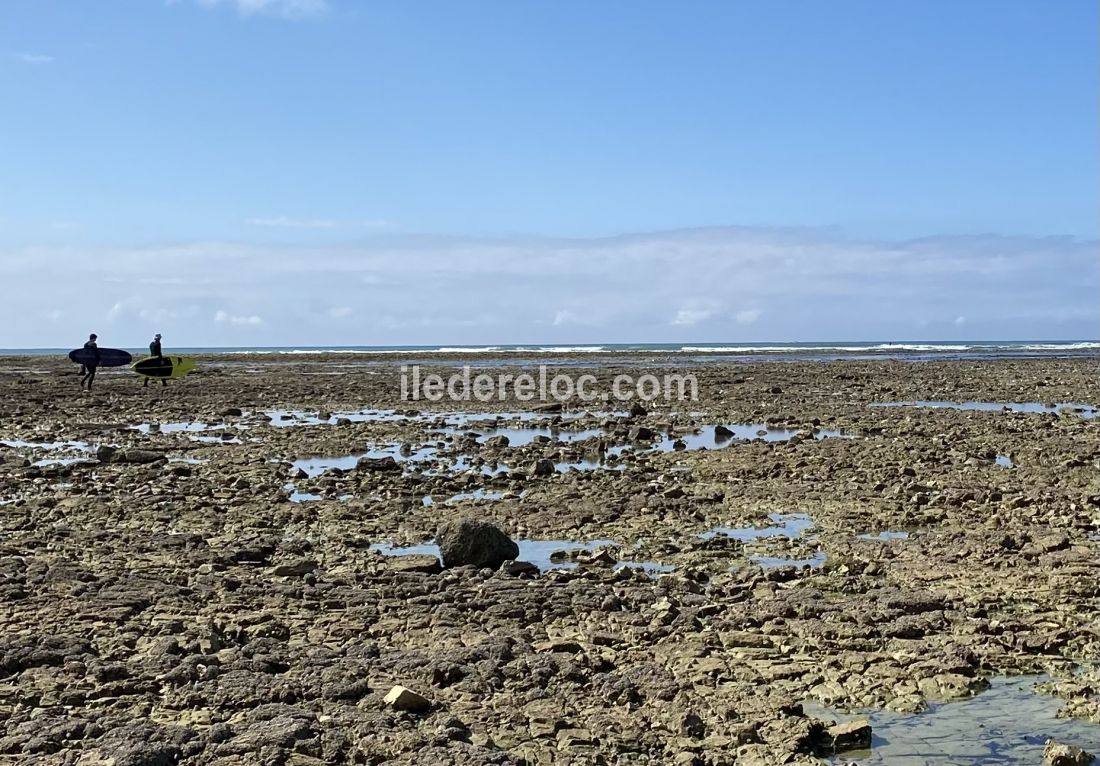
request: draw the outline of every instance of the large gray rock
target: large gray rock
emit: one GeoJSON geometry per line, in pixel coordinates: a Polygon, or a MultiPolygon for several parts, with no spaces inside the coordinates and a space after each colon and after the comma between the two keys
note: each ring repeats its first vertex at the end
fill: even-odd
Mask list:
{"type": "Polygon", "coordinates": [[[444,566],[449,567],[468,565],[482,567],[497,568],[506,561],[516,559],[519,552],[518,546],[503,531],[491,524],[470,519],[460,519],[445,524],[439,528],[436,536],[444,566]]]}

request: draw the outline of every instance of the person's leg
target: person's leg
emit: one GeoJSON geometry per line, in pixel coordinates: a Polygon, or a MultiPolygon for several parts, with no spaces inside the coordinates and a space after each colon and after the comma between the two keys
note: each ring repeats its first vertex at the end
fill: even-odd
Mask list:
{"type": "Polygon", "coordinates": [[[144,377],[143,387],[147,387],[148,385],[149,379],[146,375],[146,377],[144,377]]]}

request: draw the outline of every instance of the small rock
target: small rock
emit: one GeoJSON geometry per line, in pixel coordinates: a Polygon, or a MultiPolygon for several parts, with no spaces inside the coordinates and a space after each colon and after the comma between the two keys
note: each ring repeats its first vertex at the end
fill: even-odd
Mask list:
{"type": "Polygon", "coordinates": [[[1046,766],[1088,766],[1092,763],[1094,755],[1080,748],[1059,743],[1052,740],[1047,740],[1043,755],[1046,766]]]}
{"type": "Polygon", "coordinates": [[[535,461],[532,465],[530,470],[530,474],[537,477],[544,477],[552,475],[557,472],[553,461],[544,457],[535,461]]]}
{"type": "Polygon", "coordinates": [[[241,409],[235,407],[231,407],[222,411],[222,417],[238,417],[243,414],[241,409]]]}
{"type": "Polygon", "coordinates": [[[159,451],[136,449],[120,450],[119,448],[103,445],[97,449],[96,456],[99,461],[105,463],[121,463],[144,464],[166,460],[165,454],[159,451]]]}
{"type": "Polygon", "coordinates": [[[1035,546],[1044,552],[1052,552],[1067,549],[1070,545],[1069,538],[1063,533],[1053,533],[1035,537],[1034,542],[1035,546]]]}
{"type": "Polygon", "coordinates": [[[870,723],[865,718],[847,722],[839,723],[827,729],[827,733],[831,741],[832,753],[841,753],[853,750],[870,748],[872,732],[870,723]]]}
{"type": "Polygon", "coordinates": [[[682,717],[680,725],[681,735],[695,739],[703,739],[706,735],[706,727],[702,718],[697,714],[693,712],[688,712],[682,717]]]}
{"type": "Polygon", "coordinates": [[[368,457],[360,458],[356,465],[356,469],[362,471],[374,472],[393,471],[402,471],[401,465],[391,456],[379,458],[372,458],[368,457]]]}
{"type": "Polygon", "coordinates": [[[714,430],[714,435],[719,438],[729,438],[735,436],[734,431],[723,425],[717,425],[714,430]]]}
{"type": "Polygon", "coordinates": [[[431,705],[430,701],[421,695],[399,685],[391,689],[384,699],[386,705],[396,710],[408,712],[424,712],[430,709],[431,705]]]}
{"type": "Polygon", "coordinates": [[[540,570],[537,566],[530,562],[524,561],[508,561],[501,567],[501,571],[510,576],[519,576],[538,575],[540,570]]]}
{"type": "Polygon", "coordinates": [[[273,568],[271,574],[275,576],[289,577],[300,576],[310,573],[316,570],[318,563],[314,560],[302,559],[295,562],[280,564],[273,568]]]}
{"type": "Polygon", "coordinates": [[[442,570],[442,565],[436,556],[429,554],[412,554],[414,555],[392,556],[386,558],[386,570],[394,572],[401,572],[431,574],[439,574],[442,570]]]}
{"type": "Polygon", "coordinates": [[[648,415],[648,412],[645,407],[638,403],[633,403],[630,408],[629,412],[630,416],[635,417],[644,417],[648,415]]]}

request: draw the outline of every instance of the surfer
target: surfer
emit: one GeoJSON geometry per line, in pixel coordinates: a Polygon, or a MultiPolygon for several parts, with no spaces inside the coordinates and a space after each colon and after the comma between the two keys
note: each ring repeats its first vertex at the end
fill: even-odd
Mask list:
{"type": "MultiPolygon", "coordinates": [[[[161,334],[157,333],[152,341],[149,345],[149,350],[150,356],[161,360],[162,365],[166,363],[163,358],[161,343],[161,334]]],[[[148,387],[149,377],[145,377],[143,387],[148,387]]],[[[167,378],[161,378],[162,382],[162,386],[167,386],[167,378]]]]}
{"type": "Polygon", "coordinates": [[[80,382],[83,389],[87,384],[87,389],[90,390],[100,360],[96,333],[91,333],[88,341],[84,343],[83,349],[93,352],[92,361],[85,363],[82,367],[84,374],[80,382]]]}

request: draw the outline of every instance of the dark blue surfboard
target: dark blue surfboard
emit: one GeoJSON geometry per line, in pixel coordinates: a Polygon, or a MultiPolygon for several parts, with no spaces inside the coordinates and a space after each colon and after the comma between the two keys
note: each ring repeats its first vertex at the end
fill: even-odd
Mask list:
{"type": "MultiPolygon", "coordinates": [[[[105,367],[116,367],[129,365],[132,360],[131,354],[124,350],[108,348],[99,348],[98,353],[99,358],[98,366],[105,367]]],[[[94,351],[83,348],[71,350],[67,357],[75,363],[82,364],[95,363],[96,355],[94,351]]]]}

